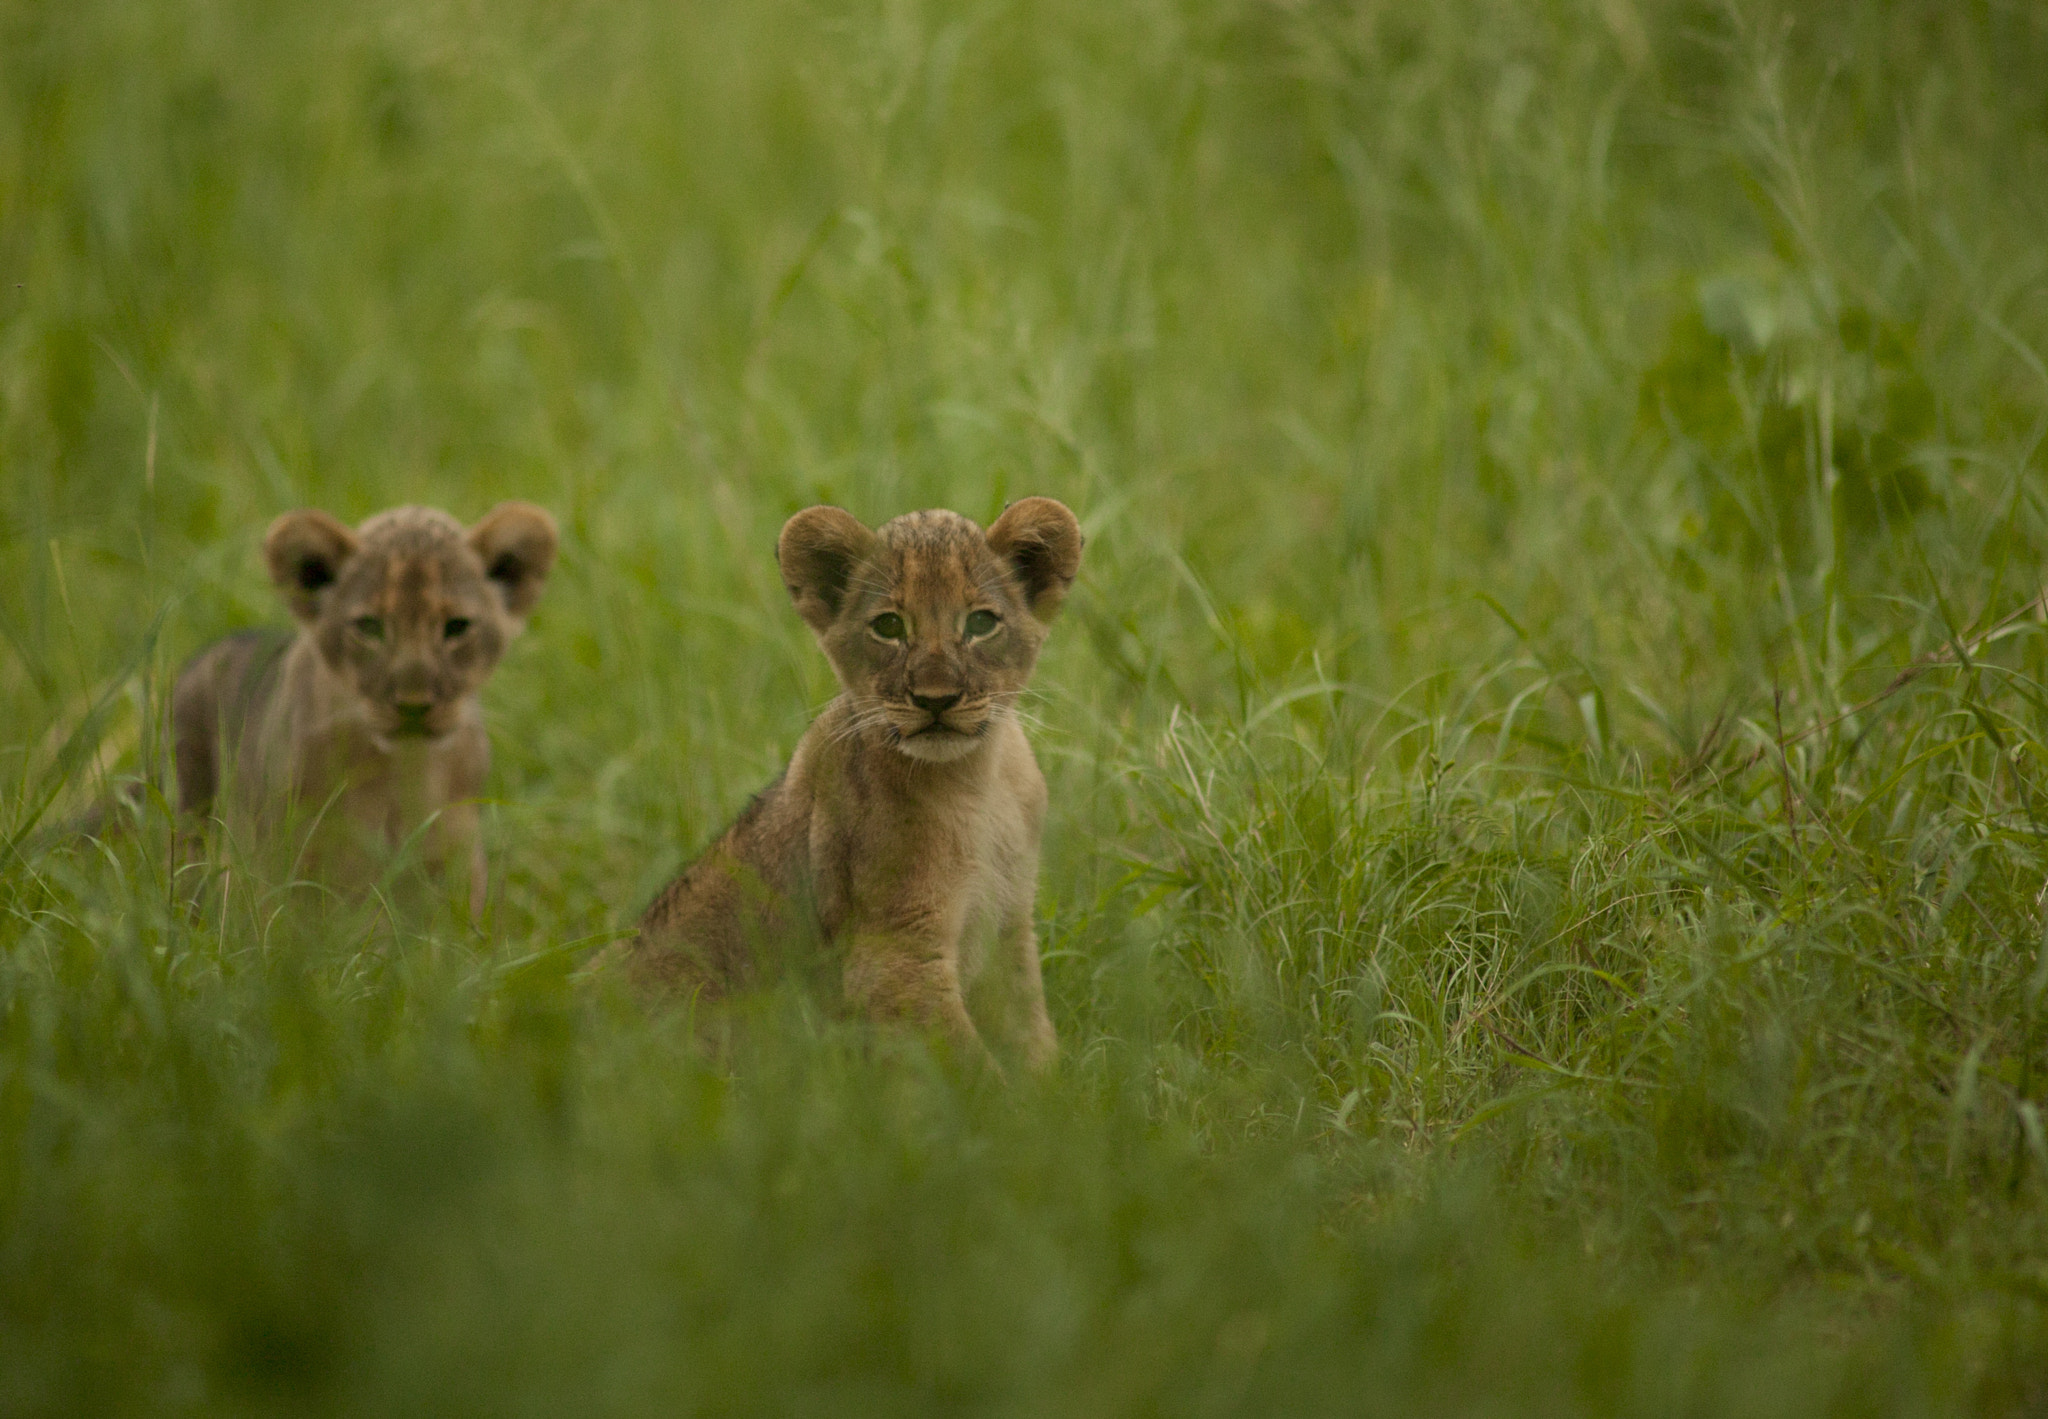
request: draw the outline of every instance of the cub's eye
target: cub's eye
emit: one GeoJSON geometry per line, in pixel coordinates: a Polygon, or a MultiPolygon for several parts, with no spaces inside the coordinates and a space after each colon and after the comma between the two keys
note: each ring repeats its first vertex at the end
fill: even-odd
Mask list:
{"type": "Polygon", "coordinates": [[[364,638],[373,641],[381,641],[384,636],[384,624],[380,618],[373,616],[363,616],[355,619],[352,623],[352,629],[364,638]]]}
{"type": "Polygon", "coordinates": [[[971,612],[965,621],[965,630],[968,638],[980,638],[993,632],[1000,623],[1000,619],[996,613],[984,609],[971,612]]]}
{"type": "Polygon", "coordinates": [[[447,620],[444,625],[444,638],[452,640],[462,636],[470,630],[471,623],[468,619],[459,617],[447,620]]]}
{"type": "Polygon", "coordinates": [[[891,612],[879,615],[870,622],[870,628],[873,633],[886,640],[902,640],[906,634],[905,622],[899,614],[891,612]]]}

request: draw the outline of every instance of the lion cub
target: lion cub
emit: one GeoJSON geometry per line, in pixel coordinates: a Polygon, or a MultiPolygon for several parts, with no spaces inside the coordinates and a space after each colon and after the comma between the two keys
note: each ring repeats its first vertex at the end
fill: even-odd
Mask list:
{"type": "Polygon", "coordinates": [[[273,521],[263,543],[268,570],[299,623],[297,634],[260,630],[231,636],[202,651],[180,675],[171,702],[179,808],[204,814],[225,787],[221,817],[237,835],[274,835],[295,811],[311,824],[306,866],[332,881],[373,881],[380,858],[432,820],[422,843],[429,865],[439,872],[467,870],[470,914],[481,913],[487,880],[475,798],[484,785],[490,750],[477,694],[541,593],[557,549],[557,528],[548,513],[528,503],[502,503],[467,531],[445,511],[407,506],[376,514],[354,531],[317,509],[290,512],[273,521]]]}
{"type": "Polygon", "coordinates": [[[755,978],[760,949],[792,934],[820,941],[851,1007],[872,1019],[904,1021],[943,1033],[966,1058],[991,1058],[966,1003],[971,995],[990,1037],[1037,1068],[1052,1061],[1057,1047],[1046,1009],[1032,918],[1046,787],[1015,713],[1048,628],[1079,568],[1083,538],[1073,514],[1056,500],[1032,497],[1011,505],[989,530],[944,509],[910,513],[871,531],[840,508],[813,507],[789,519],[777,544],[778,566],[799,614],[814,632],[843,689],[802,737],[783,776],[758,796],[718,841],[658,897],[622,950],[631,979],[652,990],[718,998],[755,978]]]}

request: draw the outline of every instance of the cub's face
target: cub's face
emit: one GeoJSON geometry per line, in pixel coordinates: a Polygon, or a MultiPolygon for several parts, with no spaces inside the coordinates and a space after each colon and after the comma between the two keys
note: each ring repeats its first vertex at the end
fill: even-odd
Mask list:
{"type": "Polygon", "coordinates": [[[872,531],[839,508],[812,507],[788,521],[777,544],[778,564],[798,611],[813,630],[852,702],[858,732],[918,760],[943,763],[973,754],[994,727],[1009,717],[1028,682],[1048,627],[1079,568],[1083,536],[1071,511],[1051,498],[1028,498],[1013,505],[985,532],[968,518],[941,509],[906,514],[872,531]]]}
{"type": "Polygon", "coordinates": [[[505,503],[468,530],[439,509],[404,507],[380,513],[353,531],[325,513],[306,509],[279,517],[264,539],[268,569],[328,668],[355,692],[370,730],[382,739],[438,739],[461,722],[461,704],[485,682],[543,588],[558,545],[554,522],[544,510],[526,503],[505,503]]]}

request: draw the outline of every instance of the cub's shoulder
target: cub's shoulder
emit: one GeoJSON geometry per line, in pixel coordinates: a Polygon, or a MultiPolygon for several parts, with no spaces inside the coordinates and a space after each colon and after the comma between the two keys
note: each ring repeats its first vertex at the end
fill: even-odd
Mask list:
{"type": "Polygon", "coordinates": [[[174,701],[202,696],[224,708],[247,704],[266,695],[275,682],[277,669],[295,638],[295,632],[274,626],[239,631],[210,643],[190,657],[178,673],[173,693],[174,701]]]}

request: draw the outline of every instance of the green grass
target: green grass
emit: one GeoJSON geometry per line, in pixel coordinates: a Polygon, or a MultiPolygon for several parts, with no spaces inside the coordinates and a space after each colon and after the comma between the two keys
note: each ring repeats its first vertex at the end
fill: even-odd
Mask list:
{"type": "Polygon", "coordinates": [[[2048,1403],[2048,634],[2028,607],[2048,553],[2048,22],[2029,4],[1327,3],[1323,0],[652,3],[0,2],[0,1101],[0,1413],[2026,1414],[2048,1403]],[[1063,1066],[1047,1082],[991,1090],[786,992],[725,1071],[576,970],[775,769],[832,685],[772,572],[779,521],[818,500],[876,519],[935,504],[983,517],[1025,492],[1068,500],[1090,534],[1085,572],[1040,666],[1034,735],[1054,793],[1039,911],[1063,1066]],[[182,656],[226,630],[282,617],[256,554],[271,515],[310,502],[352,519],[412,499],[470,516],[515,495],[555,509],[566,543],[542,609],[492,683],[494,900],[483,929],[346,902],[221,859],[172,880],[161,797],[103,842],[48,831],[122,779],[164,780],[160,706],[182,656]]]}

